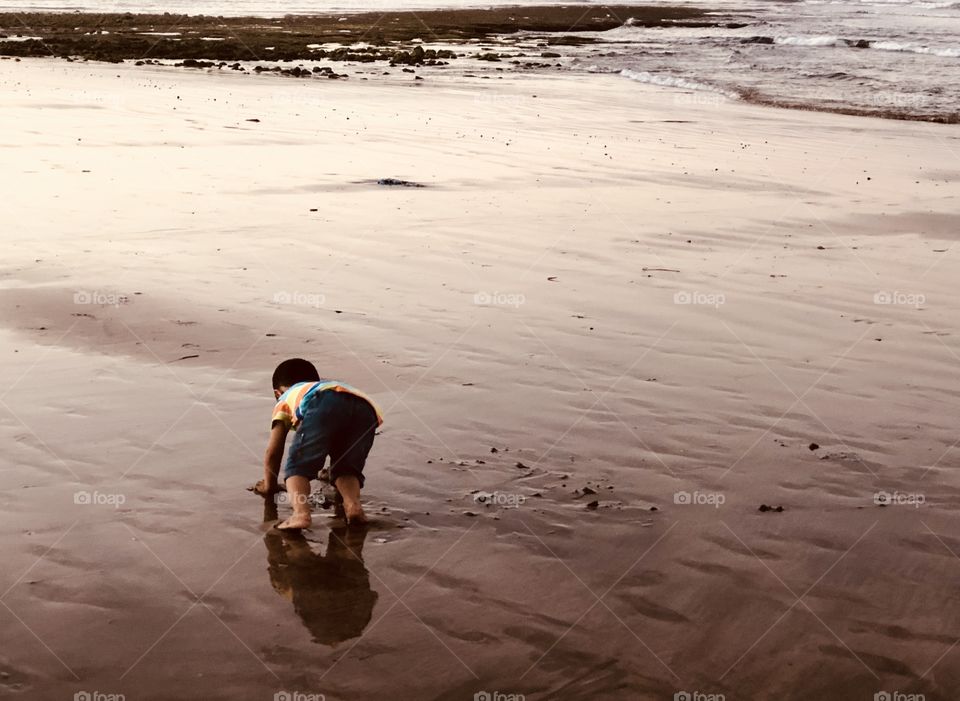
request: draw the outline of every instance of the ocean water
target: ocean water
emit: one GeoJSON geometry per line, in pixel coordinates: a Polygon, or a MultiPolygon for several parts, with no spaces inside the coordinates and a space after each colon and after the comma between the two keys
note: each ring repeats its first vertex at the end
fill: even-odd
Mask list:
{"type": "Polygon", "coordinates": [[[791,107],[838,110],[882,116],[960,121],[960,3],[931,0],[805,0],[786,2],[771,0],[735,7],[717,2],[708,6],[730,12],[736,21],[748,23],[746,27],[701,29],[685,28],[651,29],[631,26],[629,18],[617,29],[593,34],[608,43],[602,50],[578,59],[588,71],[618,73],[628,80],[682,88],[695,94],[692,99],[740,99],[791,107]]]}
{"type": "MultiPolygon", "coordinates": [[[[631,81],[682,89],[693,99],[738,99],[790,107],[839,110],[882,116],[960,121],[960,0],[703,0],[671,0],[664,5],[686,4],[709,9],[723,19],[747,25],[739,28],[645,28],[632,25],[628,16],[620,28],[591,34],[603,43],[576,48],[564,46],[564,54],[575,56],[563,68],[583,73],[614,73],[622,76],[627,87],[631,81]]],[[[275,16],[348,11],[557,3],[546,0],[488,0],[482,3],[435,0],[287,0],[113,0],[99,1],[37,0],[19,3],[0,0],[0,11],[162,12],[235,16],[275,16]]]]}

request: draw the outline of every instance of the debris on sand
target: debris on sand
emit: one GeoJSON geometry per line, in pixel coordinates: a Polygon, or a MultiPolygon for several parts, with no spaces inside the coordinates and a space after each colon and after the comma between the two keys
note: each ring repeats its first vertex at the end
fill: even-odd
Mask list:
{"type": "Polygon", "coordinates": [[[782,506],[773,507],[766,504],[762,504],[757,511],[764,512],[773,512],[780,513],[784,511],[784,507],[782,506]]]}
{"type": "Polygon", "coordinates": [[[425,185],[420,183],[393,178],[381,178],[376,181],[378,185],[386,186],[403,187],[423,188],[425,185]]]}

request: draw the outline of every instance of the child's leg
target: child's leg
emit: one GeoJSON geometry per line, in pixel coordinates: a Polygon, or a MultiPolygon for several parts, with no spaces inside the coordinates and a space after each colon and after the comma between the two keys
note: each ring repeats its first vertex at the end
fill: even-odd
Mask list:
{"type": "Polygon", "coordinates": [[[340,410],[338,429],[332,439],[330,449],[331,465],[330,474],[335,487],[343,499],[343,506],[347,523],[351,525],[359,525],[367,522],[360,500],[360,494],[364,481],[363,471],[368,454],[372,446],[377,426],[377,416],[370,404],[359,397],[343,394],[338,399],[340,410]]]}
{"type": "Polygon", "coordinates": [[[311,526],[311,507],[309,501],[311,490],[311,480],[316,478],[327,457],[329,440],[329,413],[326,409],[326,404],[322,396],[312,401],[308,398],[304,404],[304,415],[291,445],[283,475],[288,495],[294,514],[276,528],[283,530],[297,530],[311,526]]]}
{"type": "Polygon", "coordinates": [[[294,514],[276,527],[280,529],[301,529],[310,527],[312,520],[309,499],[311,489],[309,478],[301,476],[289,476],[285,482],[287,492],[293,508],[294,514]]]}
{"type": "Polygon", "coordinates": [[[347,523],[353,525],[359,525],[367,522],[360,500],[361,485],[357,477],[351,474],[339,477],[336,481],[335,486],[343,498],[343,504],[347,523]]]}

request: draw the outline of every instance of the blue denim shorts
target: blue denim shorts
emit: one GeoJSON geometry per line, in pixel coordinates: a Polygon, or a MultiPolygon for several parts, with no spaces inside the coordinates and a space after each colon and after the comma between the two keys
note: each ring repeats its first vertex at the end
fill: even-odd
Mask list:
{"type": "Polygon", "coordinates": [[[302,476],[312,480],[317,478],[329,454],[331,462],[330,480],[334,485],[339,477],[349,475],[357,477],[362,488],[364,481],[363,471],[368,454],[372,446],[378,422],[376,411],[366,400],[351,393],[332,390],[325,390],[310,394],[304,399],[301,408],[302,416],[291,444],[283,473],[284,481],[292,476],[302,476]]]}

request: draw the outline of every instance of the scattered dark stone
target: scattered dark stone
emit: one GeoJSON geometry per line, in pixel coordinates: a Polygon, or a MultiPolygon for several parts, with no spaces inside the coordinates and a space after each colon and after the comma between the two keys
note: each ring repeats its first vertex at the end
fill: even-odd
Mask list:
{"type": "Polygon", "coordinates": [[[773,37],[759,36],[756,36],[742,39],[740,43],[747,44],[756,44],[773,45],[775,42],[773,37]]]}
{"type": "Polygon", "coordinates": [[[561,54],[555,52],[545,51],[541,53],[541,57],[544,58],[557,58],[561,57],[561,54]]]}
{"type": "Polygon", "coordinates": [[[813,442],[808,445],[809,450],[814,451],[818,450],[820,447],[820,445],[814,442],[813,442]]]}
{"type": "Polygon", "coordinates": [[[824,246],[820,245],[818,245],[817,248],[817,250],[826,250],[824,246]]]}
{"type": "Polygon", "coordinates": [[[783,506],[772,507],[766,504],[762,504],[757,511],[764,512],[773,512],[780,513],[784,511],[783,506]]]}
{"type": "Polygon", "coordinates": [[[245,120],[248,122],[256,123],[260,123],[261,120],[258,118],[252,118],[245,120]]]}
{"type": "Polygon", "coordinates": [[[530,467],[521,462],[518,462],[514,465],[518,468],[523,469],[530,469],[530,467]]]}
{"type": "Polygon", "coordinates": [[[423,184],[394,178],[383,178],[377,180],[377,185],[388,186],[410,187],[419,188],[426,187],[423,184]]]}
{"type": "Polygon", "coordinates": [[[465,511],[464,510],[463,515],[470,517],[475,517],[478,515],[474,512],[470,511],[465,511]]]}
{"type": "Polygon", "coordinates": [[[587,504],[586,508],[590,510],[596,510],[599,505],[599,501],[595,500],[587,504]]]}
{"type": "Polygon", "coordinates": [[[585,495],[592,495],[597,493],[595,490],[588,486],[586,486],[582,489],[582,493],[585,495]]]}
{"type": "Polygon", "coordinates": [[[490,450],[491,453],[497,453],[500,451],[495,447],[491,447],[490,450]]]}
{"type": "Polygon", "coordinates": [[[652,506],[648,509],[652,512],[660,510],[657,508],[659,507],[654,506],[652,506]]]}

